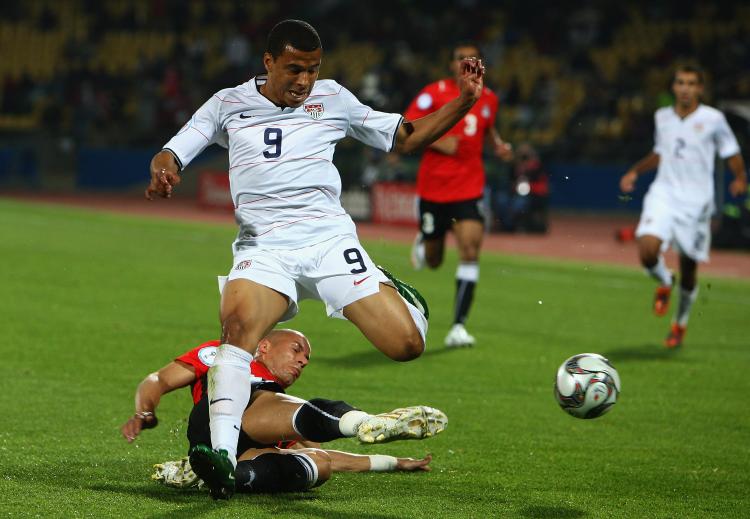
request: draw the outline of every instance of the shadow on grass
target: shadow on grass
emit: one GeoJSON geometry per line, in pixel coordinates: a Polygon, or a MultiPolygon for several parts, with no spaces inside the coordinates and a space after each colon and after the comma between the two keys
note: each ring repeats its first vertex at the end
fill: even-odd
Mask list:
{"type": "Polygon", "coordinates": [[[334,366],[354,368],[377,365],[384,365],[391,364],[393,361],[377,350],[373,347],[355,352],[349,354],[332,357],[324,357],[316,356],[314,362],[334,366]]]}
{"type": "MultiPolygon", "coordinates": [[[[194,518],[229,505],[225,502],[212,500],[206,490],[181,490],[162,487],[148,488],[123,484],[115,484],[92,485],[88,487],[91,491],[114,493],[149,498],[183,505],[178,508],[173,509],[149,515],[154,518],[194,518]]],[[[248,495],[236,494],[231,503],[232,509],[236,509],[237,505],[241,506],[245,499],[250,513],[259,508],[269,510],[273,510],[275,514],[279,513],[310,516],[310,504],[320,498],[316,493],[292,493],[277,495],[248,495]]]]}
{"type": "Polygon", "coordinates": [[[528,506],[520,510],[520,514],[524,517],[537,519],[552,518],[573,518],[582,517],[586,515],[585,511],[563,506],[552,506],[534,505],[532,506],[528,506]]]}
{"type": "Polygon", "coordinates": [[[602,355],[609,359],[616,366],[618,362],[638,361],[649,360],[662,360],[678,358],[681,351],[680,349],[668,349],[660,344],[647,344],[640,346],[626,346],[616,349],[603,352],[602,355]]]}
{"type": "MultiPolygon", "coordinates": [[[[334,366],[356,368],[377,365],[388,365],[395,362],[373,347],[368,350],[364,350],[344,355],[333,357],[325,357],[315,356],[315,363],[322,363],[334,366]]],[[[446,348],[442,344],[435,346],[428,346],[421,357],[429,357],[451,353],[459,353],[466,350],[471,350],[471,348],[446,348]]]]}

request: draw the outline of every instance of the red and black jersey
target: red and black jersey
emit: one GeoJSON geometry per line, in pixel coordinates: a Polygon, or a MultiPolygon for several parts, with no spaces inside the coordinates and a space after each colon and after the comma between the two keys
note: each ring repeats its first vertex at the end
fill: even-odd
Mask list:
{"type": "MultiPolygon", "coordinates": [[[[417,183],[417,192],[421,199],[439,203],[456,202],[478,198],[483,195],[485,180],[482,156],[484,141],[488,131],[494,125],[498,106],[497,96],[488,88],[484,88],[480,98],[462,120],[447,132],[445,136],[454,136],[459,139],[458,148],[454,155],[446,155],[430,148],[425,149],[418,172],[417,183]]],[[[452,79],[443,79],[426,86],[410,104],[405,114],[405,118],[412,121],[436,111],[459,95],[460,91],[457,83],[452,79]]]]}
{"type": "MultiPolygon", "coordinates": [[[[207,385],[207,374],[209,369],[213,364],[217,349],[221,342],[216,340],[206,342],[178,357],[175,360],[188,364],[194,368],[196,378],[191,387],[194,406],[189,417],[187,434],[191,448],[197,444],[211,445],[207,393],[205,389],[207,385]]],[[[279,380],[261,363],[253,360],[250,365],[250,375],[252,379],[253,390],[265,390],[284,393],[279,380]]],[[[256,442],[240,430],[238,441],[238,454],[252,448],[262,448],[269,447],[288,448],[297,442],[293,441],[279,442],[275,445],[266,445],[256,442]]]]}
{"type": "MultiPolygon", "coordinates": [[[[183,362],[193,367],[195,372],[196,380],[191,386],[193,402],[195,405],[200,401],[205,392],[207,371],[213,364],[217,349],[221,342],[218,340],[213,340],[204,343],[180,356],[178,356],[175,360],[183,362]]],[[[261,363],[253,360],[250,365],[250,374],[255,378],[261,379],[268,382],[274,382],[280,385],[280,381],[261,363]]]]}

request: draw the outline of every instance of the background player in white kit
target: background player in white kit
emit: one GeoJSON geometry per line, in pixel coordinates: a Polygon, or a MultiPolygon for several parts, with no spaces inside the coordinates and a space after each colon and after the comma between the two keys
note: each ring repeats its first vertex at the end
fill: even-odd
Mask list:
{"type": "Polygon", "coordinates": [[[400,115],[377,112],[362,104],[347,90],[333,80],[317,81],[323,49],[316,31],[306,22],[290,19],[277,24],[269,35],[264,61],[267,73],[236,87],[222,90],[209,99],[152,160],[147,197],[169,197],[179,181],[178,172],[212,142],[228,148],[230,182],[239,232],[233,245],[234,264],[222,293],[220,313],[223,343],[209,372],[211,435],[214,451],[197,447],[190,462],[216,498],[229,498],[234,490],[233,466],[240,421],[251,391],[246,373],[256,345],[278,322],[293,318],[300,298],[322,299],[330,316],[343,317],[355,324],[375,347],[394,360],[405,361],[418,357],[424,349],[428,315],[425,302],[416,291],[378,269],[358,242],[355,226],[340,204],[341,181],[332,161],[335,144],[348,135],[381,150],[410,153],[433,142],[464,117],[482,93],[482,60],[463,60],[459,96],[434,113],[412,122],[404,121],[400,115]]]}
{"type": "Polygon", "coordinates": [[[633,191],[638,175],[658,167],[657,175],[644,199],[642,213],[636,232],[641,263],[660,284],[655,293],[653,310],[660,317],[667,312],[674,278],[664,262],[663,252],[671,243],[675,246],[680,258],[680,284],[678,305],[665,344],[669,349],[680,346],[685,335],[690,309],[697,296],[697,261],[708,261],[711,235],[710,222],[714,207],[714,163],[716,153],[727,161],[734,178],[729,188],[732,195],[740,196],[746,192],[747,186],[745,167],[737,141],[721,111],[700,103],[704,82],[703,71],[693,64],[676,67],[672,87],[675,98],[674,106],[658,109],[655,114],[655,143],[653,151],[634,165],[620,180],[620,189],[626,193],[633,191]]]}

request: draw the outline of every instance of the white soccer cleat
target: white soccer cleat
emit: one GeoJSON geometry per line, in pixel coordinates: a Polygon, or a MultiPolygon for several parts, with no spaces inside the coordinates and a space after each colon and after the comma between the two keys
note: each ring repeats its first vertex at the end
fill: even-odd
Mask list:
{"type": "Polygon", "coordinates": [[[151,475],[151,479],[170,487],[177,488],[202,488],[203,482],[192,470],[188,456],[176,461],[167,461],[163,463],[154,465],[155,472],[151,475]]]}
{"type": "Polygon", "coordinates": [[[416,236],[413,243],[410,256],[411,264],[415,270],[420,270],[424,268],[425,264],[425,251],[422,232],[418,232],[416,236]]]}
{"type": "Polygon", "coordinates": [[[443,431],[447,426],[448,418],[442,411],[428,406],[414,406],[405,408],[400,408],[387,413],[370,416],[363,421],[358,427],[357,435],[360,442],[369,444],[378,443],[383,443],[401,439],[422,439],[431,437],[443,431]]]}
{"type": "Polygon", "coordinates": [[[453,325],[445,339],[445,345],[447,348],[468,347],[475,345],[475,338],[467,332],[463,324],[457,323],[453,325]]]}

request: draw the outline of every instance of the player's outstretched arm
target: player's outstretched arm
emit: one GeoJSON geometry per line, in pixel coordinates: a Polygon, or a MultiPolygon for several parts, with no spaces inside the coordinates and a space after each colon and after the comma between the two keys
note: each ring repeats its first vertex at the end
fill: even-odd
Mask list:
{"type": "MultiPolygon", "coordinates": [[[[400,458],[384,455],[361,455],[342,451],[324,449],[331,459],[331,470],[334,472],[366,472],[370,471],[379,472],[406,471],[431,471],[429,464],[433,458],[430,454],[421,459],[407,458],[400,458]]],[[[281,452],[304,452],[305,448],[297,449],[292,448],[281,452]]]]}
{"type": "Polygon", "coordinates": [[[459,141],[458,137],[454,135],[446,135],[432,143],[428,145],[429,148],[445,155],[449,155],[450,156],[455,155],[458,149],[459,141]]]}
{"type": "Polygon", "coordinates": [[[153,200],[154,195],[164,198],[170,198],[174,187],[180,183],[179,171],[179,167],[172,153],[166,150],[162,150],[153,157],[150,166],[150,172],[151,178],[149,186],[145,189],[145,197],[149,200],[153,200]]]}
{"type": "Polygon", "coordinates": [[[487,139],[493,148],[494,154],[502,160],[506,162],[512,161],[514,157],[513,149],[511,144],[503,140],[494,125],[490,127],[487,134],[487,139]]]}
{"type": "Polygon", "coordinates": [[[729,187],[730,192],[733,196],[740,197],[747,193],[748,186],[745,165],[742,155],[739,153],[728,158],[727,161],[728,165],[734,176],[734,178],[729,187]]]}
{"type": "Polygon", "coordinates": [[[639,175],[658,167],[659,163],[659,155],[652,151],[633,166],[620,178],[620,190],[624,193],[631,193],[635,188],[635,184],[639,175]]]}
{"type": "Polygon", "coordinates": [[[124,438],[130,443],[139,435],[142,430],[156,427],[158,420],[155,413],[161,398],[165,394],[179,388],[187,386],[195,381],[195,374],[191,367],[177,361],[173,361],[158,371],[150,374],[140,383],[136,391],[135,400],[135,413],[121,428],[121,432],[124,438]]]}
{"type": "Polygon", "coordinates": [[[459,82],[460,92],[459,96],[446,104],[438,110],[424,117],[411,121],[404,121],[398,129],[394,151],[401,153],[412,153],[432,143],[442,136],[459,121],[464,117],[480,97],[483,89],[483,81],[484,67],[481,60],[471,58],[461,62],[462,74],[459,82]]]}

